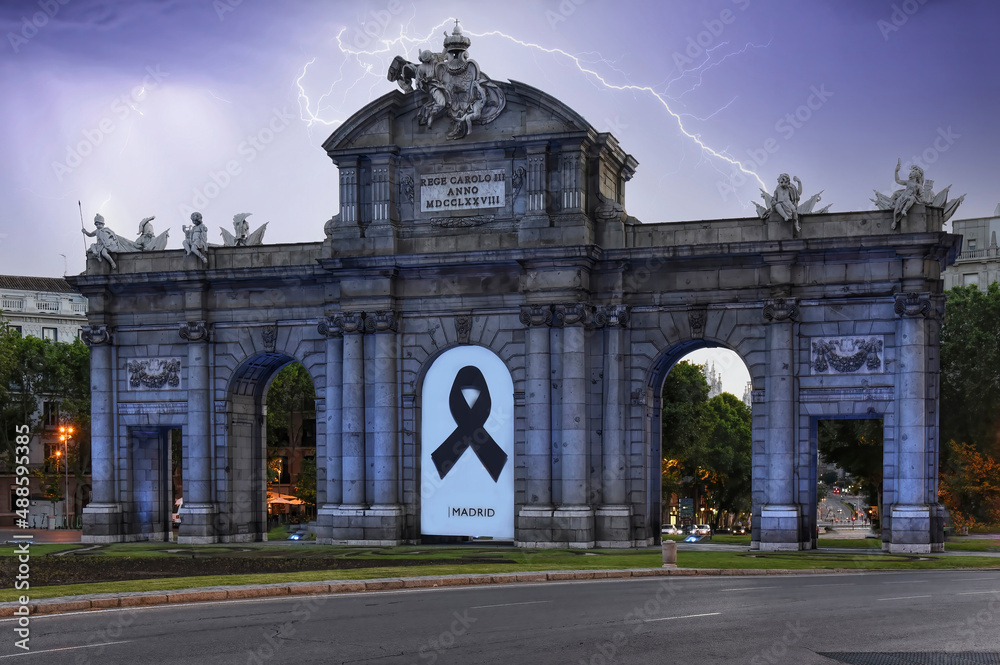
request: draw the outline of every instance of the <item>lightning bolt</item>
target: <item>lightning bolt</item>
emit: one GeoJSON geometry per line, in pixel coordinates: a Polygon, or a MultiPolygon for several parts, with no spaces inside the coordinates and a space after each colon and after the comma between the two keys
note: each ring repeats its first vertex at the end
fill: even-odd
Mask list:
{"type": "MultiPolygon", "coordinates": [[[[354,59],[363,72],[343,93],[346,97],[347,92],[370,75],[380,75],[385,66],[379,71],[366,58],[375,58],[385,65],[385,57],[395,48],[401,48],[405,58],[413,46],[428,43],[434,35],[444,27],[453,23],[455,19],[447,19],[436,25],[423,35],[410,36],[409,29],[412,18],[400,27],[398,36],[378,38],[376,47],[370,50],[352,48],[342,39],[347,28],[342,28],[336,35],[337,48],[346,57],[340,68],[340,77],[313,103],[303,84],[309,69],[316,61],[316,57],[304,65],[296,81],[301,118],[310,127],[315,124],[340,125],[346,117],[327,119],[323,117],[323,102],[333,96],[336,86],[344,80],[343,69],[347,59],[354,59]]],[[[762,189],[766,186],[756,172],[746,167],[737,159],[706,144],[698,134],[693,133],[685,126],[684,115],[675,111],[666,95],[650,85],[622,84],[614,83],[578,56],[558,48],[551,48],[532,42],[527,42],[498,30],[480,33],[464,30],[465,34],[474,37],[503,39],[526,49],[559,57],[568,61],[589,80],[605,89],[647,95],[653,98],[673,120],[682,135],[698,146],[704,156],[723,162],[756,180],[762,189]]],[[[666,84],[666,88],[679,79],[697,74],[698,80],[692,90],[700,85],[705,72],[719,65],[727,58],[744,53],[751,48],[763,48],[768,45],[747,44],[741,51],[728,54],[719,60],[712,60],[711,53],[700,66],[681,74],[666,84]]],[[[725,43],[712,48],[721,48],[725,43]]],[[[601,62],[608,64],[602,57],[601,62]]]]}

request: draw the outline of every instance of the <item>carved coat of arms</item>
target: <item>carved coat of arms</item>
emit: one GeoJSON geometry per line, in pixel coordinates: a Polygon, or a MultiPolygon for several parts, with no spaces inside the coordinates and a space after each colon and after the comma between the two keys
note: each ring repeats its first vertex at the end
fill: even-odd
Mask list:
{"type": "Polygon", "coordinates": [[[419,63],[412,63],[397,55],[390,66],[387,76],[388,80],[396,82],[404,92],[421,91],[429,97],[418,112],[418,123],[431,130],[436,119],[446,115],[452,123],[446,137],[459,140],[470,132],[472,123],[487,124],[496,119],[505,107],[506,99],[502,89],[482,72],[476,61],[469,58],[467,51],[472,41],[462,33],[457,21],[452,34],[445,33],[444,50],[439,54],[426,49],[419,53],[419,63]]]}

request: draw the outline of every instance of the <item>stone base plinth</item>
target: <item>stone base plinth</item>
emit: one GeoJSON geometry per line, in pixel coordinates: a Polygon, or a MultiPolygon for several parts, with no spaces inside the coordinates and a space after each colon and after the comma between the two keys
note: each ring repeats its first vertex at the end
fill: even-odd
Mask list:
{"type": "Polygon", "coordinates": [[[404,516],[402,508],[398,505],[377,505],[371,506],[324,506],[317,512],[317,542],[321,544],[338,544],[376,546],[393,546],[403,544],[403,530],[404,516]]]}
{"type": "Polygon", "coordinates": [[[219,542],[218,525],[218,507],[214,504],[204,503],[206,504],[184,503],[178,512],[181,519],[177,540],[178,544],[211,544],[219,542]]]}
{"type": "Polygon", "coordinates": [[[634,542],[630,539],[632,510],[630,506],[619,505],[615,506],[610,505],[598,508],[594,515],[596,548],[631,548],[634,542]]]}
{"type": "Polygon", "coordinates": [[[520,509],[515,518],[515,532],[516,536],[515,545],[518,547],[547,549],[560,547],[553,539],[553,516],[554,510],[552,506],[527,506],[520,509]]]}
{"type": "Polygon", "coordinates": [[[124,542],[123,527],[122,506],[118,504],[104,504],[92,503],[82,509],[83,532],[80,542],[99,544],[118,542],[124,542]]]}
{"type": "Polygon", "coordinates": [[[586,549],[595,547],[594,510],[589,506],[562,506],[553,511],[553,540],[562,547],[586,549]]]}
{"type": "Polygon", "coordinates": [[[932,506],[926,505],[905,505],[897,504],[890,507],[889,511],[891,528],[888,542],[883,542],[882,549],[891,553],[930,553],[932,549],[931,541],[932,513],[932,506]]]}
{"type": "Polygon", "coordinates": [[[812,540],[802,540],[799,533],[800,507],[793,505],[773,505],[766,505],[761,508],[759,539],[756,549],[763,551],[795,551],[808,548],[812,540]]]}

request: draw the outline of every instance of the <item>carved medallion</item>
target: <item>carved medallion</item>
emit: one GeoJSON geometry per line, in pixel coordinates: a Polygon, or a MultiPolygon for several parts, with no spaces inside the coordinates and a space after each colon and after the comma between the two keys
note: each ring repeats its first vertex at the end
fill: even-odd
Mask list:
{"type": "Polygon", "coordinates": [[[262,329],[262,339],[265,349],[269,352],[274,352],[275,350],[277,335],[277,324],[266,326],[262,329]]]}
{"type": "Polygon", "coordinates": [[[766,301],[763,310],[763,315],[766,321],[777,323],[792,321],[797,316],[798,312],[794,299],[778,298],[766,301]]]}
{"type": "Polygon", "coordinates": [[[472,318],[471,314],[460,314],[455,317],[454,321],[457,341],[461,344],[469,344],[472,324],[472,318]]]}
{"type": "Polygon", "coordinates": [[[179,324],[179,334],[182,339],[193,342],[198,341],[207,341],[209,336],[208,328],[205,321],[192,321],[179,324]]]}

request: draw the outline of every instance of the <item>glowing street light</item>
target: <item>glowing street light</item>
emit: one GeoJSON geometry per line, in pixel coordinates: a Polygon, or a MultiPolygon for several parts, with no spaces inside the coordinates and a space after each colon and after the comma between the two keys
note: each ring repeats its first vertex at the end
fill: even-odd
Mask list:
{"type": "Polygon", "coordinates": [[[66,427],[62,426],[59,428],[60,434],[60,439],[64,445],[65,456],[64,460],[65,476],[64,511],[64,525],[68,530],[69,526],[68,512],[69,508],[68,477],[68,443],[74,431],[72,427],[66,427]]]}

